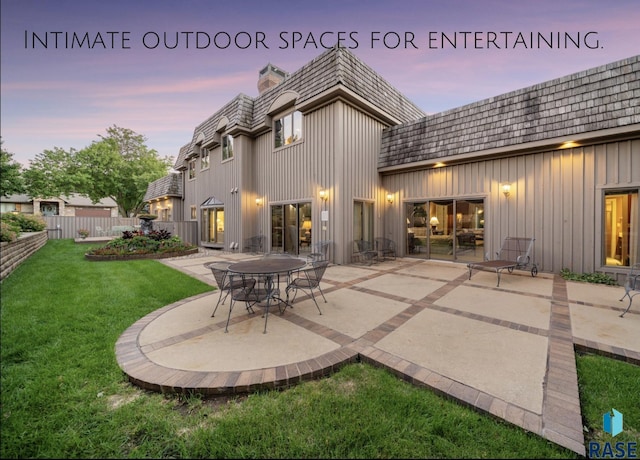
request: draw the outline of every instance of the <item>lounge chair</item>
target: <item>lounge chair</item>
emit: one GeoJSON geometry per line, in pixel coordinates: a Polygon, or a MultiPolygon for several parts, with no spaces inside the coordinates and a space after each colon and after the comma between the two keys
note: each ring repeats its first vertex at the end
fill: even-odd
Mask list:
{"type": "Polygon", "coordinates": [[[625,290],[624,296],[618,300],[622,301],[625,297],[629,297],[629,303],[627,307],[623,313],[618,316],[623,317],[628,312],[631,306],[633,299],[636,295],[640,294],[640,263],[637,263],[631,266],[624,286],[625,290]]]}
{"type": "Polygon", "coordinates": [[[538,272],[537,266],[532,260],[533,243],[536,238],[512,237],[505,237],[501,248],[497,255],[496,259],[479,262],[470,263],[467,265],[469,270],[469,279],[471,279],[473,269],[495,271],[497,275],[497,285],[499,288],[501,272],[506,269],[510,274],[515,269],[527,269],[530,267],[532,277],[535,277],[538,272]]]}

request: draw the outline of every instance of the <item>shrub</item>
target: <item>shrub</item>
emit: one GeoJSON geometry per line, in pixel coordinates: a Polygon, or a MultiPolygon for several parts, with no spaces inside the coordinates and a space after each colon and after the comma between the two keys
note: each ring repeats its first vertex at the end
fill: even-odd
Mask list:
{"type": "MultiPolygon", "coordinates": [[[[194,246],[183,242],[178,236],[174,236],[162,239],[155,239],[150,236],[140,234],[140,232],[123,232],[130,234],[113,240],[103,246],[93,249],[88,252],[89,255],[124,255],[122,256],[137,254],[153,254],[183,251],[194,248],[194,246]]],[[[162,233],[160,232],[150,232],[153,233],[162,233]]]]}
{"type": "Polygon", "coordinates": [[[566,268],[562,268],[560,273],[561,277],[566,280],[593,283],[597,284],[616,285],[618,284],[616,280],[610,276],[606,274],[602,273],[575,273],[566,268]]]}
{"type": "Polygon", "coordinates": [[[0,222],[0,241],[5,242],[11,242],[17,240],[17,233],[9,224],[4,222],[0,222]]]}
{"type": "Polygon", "coordinates": [[[171,233],[166,230],[163,229],[159,230],[155,230],[151,231],[146,235],[145,235],[143,231],[139,230],[133,231],[124,231],[122,235],[122,239],[130,239],[134,238],[138,236],[146,236],[150,238],[156,241],[160,241],[168,239],[172,237],[171,233]]]}
{"type": "Polygon", "coordinates": [[[152,239],[153,239],[157,241],[167,240],[171,238],[172,237],[171,232],[168,231],[164,229],[160,229],[162,230],[156,230],[152,231],[147,235],[152,239]]]}
{"type": "Polygon", "coordinates": [[[24,232],[36,232],[44,230],[46,227],[46,223],[42,217],[33,215],[14,213],[4,213],[0,215],[0,220],[11,228],[11,230],[17,233],[24,232]]]}

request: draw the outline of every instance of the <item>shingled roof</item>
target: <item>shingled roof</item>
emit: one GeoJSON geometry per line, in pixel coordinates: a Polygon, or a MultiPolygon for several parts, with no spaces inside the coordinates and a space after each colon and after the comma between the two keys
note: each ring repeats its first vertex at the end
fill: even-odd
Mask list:
{"type": "Polygon", "coordinates": [[[364,100],[393,123],[400,123],[424,117],[425,113],[379,75],[347,49],[334,46],[286,77],[282,83],[267,90],[254,99],[241,93],[202,123],[195,128],[192,140],[185,155],[180,154],[175,164],[176,169],[184,168],[184,159],[192,152],[196,151],[195,146],[200,134],[204,134],[204,145],[214,137],[216,128],[225,116],[228,121],[225,130],[240,129],[257,134],[263,128],[267,113],[273,102],[285,92],[290,91],[297,93],[296,104],[303,104],[332,88],[343,87],[364,100]]]}
{"type": "Polygon", "coordinates": [[[158,198],[167,197],[182,197],[182,183],[180,175],[176,173],[171,173],[171,174],[156,180],[149,184],[143,200],[148,201],[158,198]]]}
{"type": "Polygon", "coordinates": [[[640,55],[629,58],[508,93],[437,114],[428,116],[416,121],[390,127],[383,131],[381,149],[378,168],[391,168],[427,160],[441,159],[452,156],[515,146],[521,144],[627,126],[640,123],[640,55]]]}

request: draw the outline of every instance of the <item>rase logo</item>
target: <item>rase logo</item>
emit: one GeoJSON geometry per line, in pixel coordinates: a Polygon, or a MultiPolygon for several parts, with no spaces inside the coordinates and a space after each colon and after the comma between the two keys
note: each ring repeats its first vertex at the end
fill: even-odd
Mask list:
{"type": "MultiPolygon", "coordinates": [[[[588,458],[638,458],[636,442],[618,442],[614,443],[608,442],[602,443],[591,441],[589,444],[588,458]]],[[[603,415],[603,430],[607,433],[614,437],[623,431],[623,414],[613,408],[603,415]]]]}
{"type": "Polygon", "coordinates": [[[603,416],[603,430],[613,436],[615,436],[623,431],[623,414],[612,408],[611,412],[606,412],[603,416]]]}

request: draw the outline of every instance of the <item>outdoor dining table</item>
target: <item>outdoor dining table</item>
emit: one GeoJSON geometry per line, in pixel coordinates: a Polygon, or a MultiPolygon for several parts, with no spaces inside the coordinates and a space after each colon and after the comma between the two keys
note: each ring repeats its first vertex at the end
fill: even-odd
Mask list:
{"type": "Polygon", "coordinates": [[[255,299],[260,301],[259,305],[265,306],[265,321],[264,334],[266,331],[269,309],[271,303],[285,304],[285,308],[289,305],[288,301],[281,298],[278,286],[280,281],[280,275],[287,275],[302,268],[307,264],[305,260],[292,257],[265,257],[263,258],[239,262],[229,265],[228,271],[233,274],[238,274],[244,276],[261,277],[264,281],[264,292],[255,299]]]}

